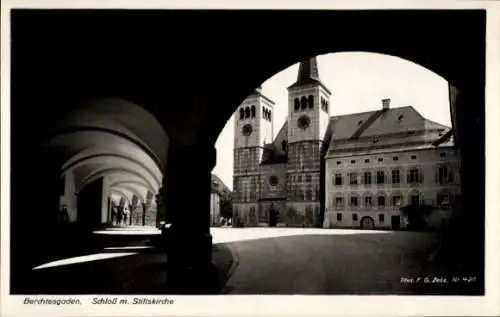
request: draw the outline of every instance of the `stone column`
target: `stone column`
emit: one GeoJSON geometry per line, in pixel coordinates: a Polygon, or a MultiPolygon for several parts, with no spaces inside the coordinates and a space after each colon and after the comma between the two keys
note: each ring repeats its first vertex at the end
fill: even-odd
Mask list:
{"type": "MultiPolygon", "coordinates": [[[[472,270],[478,270],[484,272],[484,255],[485,215],[485,190],[484,179],[485,175],[484,108],[484,85],[469,83],[457,92],[453,87],[450,95],[452,120],[455,131],[455,143],[459,153],[461,193],[461,201],[452,221],[450,241],[455,246],[450,251],[450,256],[456,257],[472,270]]],[[[476,275],[481,275],[475,272],[476,275]]]]}
{"type": "Polygon", "coordinates": [[[214,285],[214,268],[212,264],[212,237],[210,233],[210,210],[211,172],[215,165],[216,159],[216,149],[212,146],[180,146],[170,145],[167,169],[164,181],[165,196],[164,200],[167,222],[171,223],[171,227],[165,231],[167,255],[167,287],[169,292],[176,293],[192,293],[197,294],[212,293],[214,285]]]}

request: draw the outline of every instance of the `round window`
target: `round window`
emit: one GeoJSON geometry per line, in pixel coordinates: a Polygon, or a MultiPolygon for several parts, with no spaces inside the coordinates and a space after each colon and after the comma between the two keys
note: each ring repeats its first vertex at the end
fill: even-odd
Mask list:
{"type": "Polygon", "coordinates": [[[279,180],[277,176],[273,175],[274,176],[270,176],[269,181],[270,185],[272,186],[276,186],[278,184],[279,180]]]}
{"type": "Polygon", "coordinates": [[[310,118],[308,116],[304,115],[299,118],[297,123],[299,128],[306,129],[310,124],[310,118]]]}
{"type": "Polygon", "coordinates": [[[247,136],[251,135],[252,131],[252,126],[249,124],[247,124],[243,126],[242,131],[243,135],[247,136]]]}

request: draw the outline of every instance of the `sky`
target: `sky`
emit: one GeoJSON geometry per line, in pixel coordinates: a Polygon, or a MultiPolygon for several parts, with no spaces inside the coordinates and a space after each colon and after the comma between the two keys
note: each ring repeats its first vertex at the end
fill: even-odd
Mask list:
{"type": "MultiPolygon", "coordinates": [[[[356,52],[321,55],[317,57],[320,78],[323,83],[332,93],[330,100],[330,116],[340,115],[377,110],[382,107],[381,100],[385,98],[391,98],[391,108],[407,106],[412,106],[426,118],[445,125],[451,127],[448,93],[448,84],[445,79],[433,72],[417,64],[397,57],[372,53],[356,52]]],[[[279,130],[286,120],[288,109],[288,93],[286,88],[295,82],[298,72],[299,62],[270,77],[262,85],[262,93],[275,102],[273,123],[275,134],[279,130]]],[[[232,191],[233,158],[234,115],[227,122],[216,143],[217,155],[217,163],[213,171],[232,191]]]]}

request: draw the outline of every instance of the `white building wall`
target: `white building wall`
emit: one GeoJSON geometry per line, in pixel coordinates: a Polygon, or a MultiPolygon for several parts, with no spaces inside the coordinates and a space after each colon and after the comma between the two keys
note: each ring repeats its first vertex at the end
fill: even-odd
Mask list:
{"type": "Polygon", "coordinates": [[[428,222],[433,227],[439,226],[442,220],[448,221],[451,215],[449,210],[441,209],[437,207],[438,193],[448,192],[455,198],[459,193],[459,176],[458,165],[455,150],[451,148],[438,148],[434,149],[407,151],[403,149],[360,155],[354,153],[328,157],[326,161],[325,190],[325,216],[324,227],[351,227],[359,228],[363,217],[371,217],[376,228],[392,228],[391,216],[400,216],[400,226],[405,228],[406,224],[401,214],[399,208],[411,202],[411,195],[419,194],[420,202],[435,206],[440,210],[433,212],[428,222]],[[446,164],[453,175],[453,181],[442,184],[437,183],[437,168],[442,164],[446,164]],[[414,167],[418,168],[423,178],[421,183],[411,184],[407,182],[407,172],[414,167]],[[385,171],[385,183],[376,185],[376,171],[385,171]],[[392,181],[392,170],[400,170],[400,183],[395,185],[392,181]],[[399,206],[392,206],[391,198],[395,195],[399,195],[403,198],[399,206]],[[364,172],[371,172],[371,185],[364,184],[364,172]],[[336,174],[342,174],[343,185],[334,184],[336,174]],[[350,184],[349,173],[356,173],[357,184],[350,184]],[[378,207],[378,196],[385,196],[385,207],[378,207]],[[373,206],[369,207],[365,200],[366,196],[371,196],[373,206]],[[351,197],[357,197],[357,206],[351,205],[351,197]],[[337,205],[337,198],[342,198],[344,202],[337,205]]]}
{"type": "Polygon", "coordinates": [[[220,226],[220,195],[216,193],[211,193],[210,211],[211,219],[211,226],[220,226]]]}

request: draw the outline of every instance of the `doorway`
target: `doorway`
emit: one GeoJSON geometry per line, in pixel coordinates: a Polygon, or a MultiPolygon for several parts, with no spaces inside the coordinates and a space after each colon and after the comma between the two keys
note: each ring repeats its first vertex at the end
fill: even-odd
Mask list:
{"type": "Polygon", "coordinates": [[[372,218],[370,217],[363,217],[361,220],[361,224],[360,222],[361,229],[374,229],[374,222],[372,218]]]}
{"type": "Polygon", "coordinates": [[[277,223],[277,213],[275,209],[271,208],[269,211],[269,226],[272,227],[276,227],[277,223]]]}
{"type": "Polygon", "coordinates": [[[398,215],[393,215],[395,216],[391,216],[391,225],[393,230],[400,230],[400,216],[398,215]]]}

